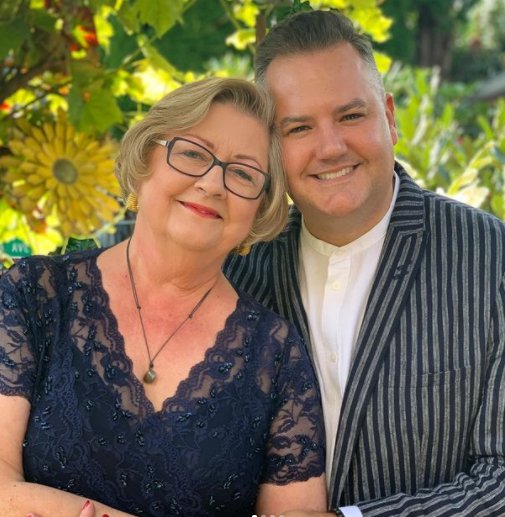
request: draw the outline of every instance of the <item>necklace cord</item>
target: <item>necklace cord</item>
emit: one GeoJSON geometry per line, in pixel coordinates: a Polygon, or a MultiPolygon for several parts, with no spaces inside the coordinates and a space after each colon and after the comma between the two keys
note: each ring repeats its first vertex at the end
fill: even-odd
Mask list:
{"type": "Polygon", "coordinates": [[[149,359],[149,368],[148,373],[152,371],[153,379],[150,381],[144,381],[149,383],[154,381],[156,375],[153,369],[155,360],[161,352],[174,336],[188,320],[192,319],[195,314],[204,302],[212,290],[215,284],[212,285],[205,293],[193,308],[185,319],[179,323],[179,324],[163,342],[157,352],[151,358],[151,355],[141,311],[141,304],[140,304],[133,273],[130,260],[130,250],[131,236],[128,240],[126,248],[126,258],[127,266],[132,292],[140,323],[144,341],[149,359]]]}

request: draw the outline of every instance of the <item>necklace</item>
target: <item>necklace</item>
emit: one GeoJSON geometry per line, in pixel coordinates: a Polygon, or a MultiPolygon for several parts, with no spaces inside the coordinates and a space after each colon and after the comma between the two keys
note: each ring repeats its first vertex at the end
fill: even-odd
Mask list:
{"type": "Polygon", "coordinates": [[[138,314],[144,340],[149,360],[149,366],[147,371],[143,377],[143,383],[150,384],[155,381],[157,374],[154,368],[154,361],[165,347],[182,327],[186,323],[192,318],[213,289],[214,285],[208,289],[202,297],[193,308],[188,315],[171,333],[160,346],[157,352],[152,357],[151,355],[141,311],[141,307],[138,296],[130,261],[129,251],[131,238],[128,241],[126,249],[126,259],[128,272],[135,304],[138,314]]]}

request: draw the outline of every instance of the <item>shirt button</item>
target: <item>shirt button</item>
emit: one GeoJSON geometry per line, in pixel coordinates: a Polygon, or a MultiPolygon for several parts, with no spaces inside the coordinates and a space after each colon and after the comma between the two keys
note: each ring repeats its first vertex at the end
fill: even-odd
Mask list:
{"type": "Polygon", "coordinates": [[[334,353],[333,352],[330,356],[330,361],[334,363],[336,362],[337,358],[336,354],[334,353]]]}
{"type": "Polygon", "coordinates": [[[339,290],[341,287],[341,282],[339,281],[334,281],[331,285],[331,289],[335,291],[339,290]]]}

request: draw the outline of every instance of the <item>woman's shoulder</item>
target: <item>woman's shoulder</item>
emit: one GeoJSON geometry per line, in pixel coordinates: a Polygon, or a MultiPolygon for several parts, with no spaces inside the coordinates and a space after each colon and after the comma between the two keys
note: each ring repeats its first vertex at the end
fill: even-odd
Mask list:
{"type": "Polygon", "coordinates": [[[239,298],[239,306],[243,310],[248,311],[252,313],[257,313],[258,317],[260,314],[262,317],[269,318],[273,320],[277,320],[285,322],[289,325],[289,322],[273,311],[260,303],[253,296],[247,292],[239,288],[235,288],[238,294],[239,298]]]}
{"type": "Polygon", "coordinates": [[[19,290],[29,293],[35,291],[35,286],[43,287],[47,290],[55,290],[67,283],[67,279],[72,276],[72,272],[81,267],[88,269],[87,265],[96,260],[96,257],[104,250],[100,249],[93,249],[69,253],[62,255],[36,255],[25,257],[20,259],[3,274],[1,280],[3,287],[14,286],[19,290]]]}
{"type": "Polygon", "coordinates": [[[238,306],[245,319],[252,323],[259,322],[260,326],[265,329],[275,329],[275,336],[284,337],[286,341],[293,342],[302,343],[302,339],[293,323],[261,304],[247,292],[237,289],[239,296],[239,302],[238,306]]]}
{"type": "Polygon", "coordinates": [[[105,249],[99,248],[83,250],[62,254],[35,255],[24,257],[17,260],[6,273],[13,271],[29,271],[39,269],[49,269],[56,268],[65,269],[70,266],[96,258],[105,249]]]}

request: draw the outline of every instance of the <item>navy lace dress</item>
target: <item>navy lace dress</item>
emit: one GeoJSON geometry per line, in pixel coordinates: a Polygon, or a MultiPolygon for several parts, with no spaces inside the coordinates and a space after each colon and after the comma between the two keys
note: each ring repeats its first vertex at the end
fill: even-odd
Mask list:
{"type": "Polygon", "coordinates": [[[134,376],[115,317],[110,310],[96,261],[101,249],[57,257],[35,257],[24,259],[2,276],[0,287],[0,393],[25,397],[32,405],[23,448],[24,471],[26,480],[76,493],[138,516],[251,516],[260,483],[285,484],[321,475],[324,468],[324,432],[318,390],[306,352],[292,326],[241,292],[236,308],[202,362],[194,366],[188,378],[180,384],[175,395],[165,401],[162,410],[156,412],[146,396],[142,383],[134,376]]]}

